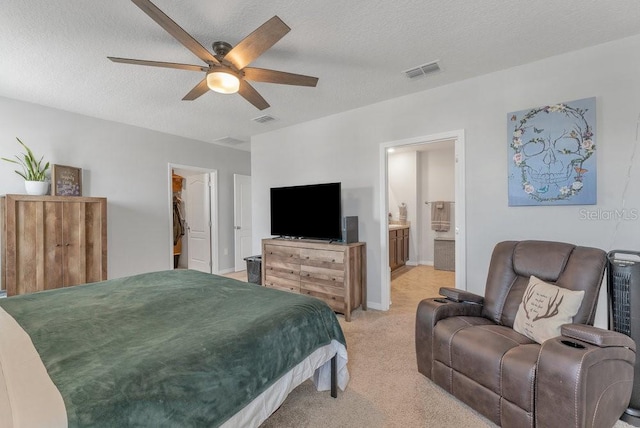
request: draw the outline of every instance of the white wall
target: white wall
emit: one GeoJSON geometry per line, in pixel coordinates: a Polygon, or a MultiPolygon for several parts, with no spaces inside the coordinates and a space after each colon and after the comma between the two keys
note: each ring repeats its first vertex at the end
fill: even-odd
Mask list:
{"type": "Polygon", "coordinates": [[[592,212],[640,209],[640,153],[633,155],[638,144],[636,132],[640,110],[640,56],[633,54],[640,51],[640,37],[633,37],[407,96],[257,136],[252,139],[252,182],[254,209],[254,250],[260,248],[259,239],[269,235],[269,187],[325,181],[342,181],[347,215],[359,215],[361,240],[367,242],[368,298],[372,308],[381,303],[380,267],[381,251],[381,220],[379,144],[461,129],[465,129],[467,247],[466,264],[456,269],[466,269],[467,290],[483,293],[490,254],[495,244],[501,240],[526,238],[559,240],[606,249],[640,249],[640,227],[637,219],[585,219],[592,212]],[[507,113],[533,107],[590,97],[597,97],[598,206],[507,207],[507,113]]]}
{"type": "Polygon", "coordinates": [[[419,160],[420,168],[420,207],[422,220],[419,233],[421,238],[420,254],[421,258],[420,263],[433,265],[434,259],[434,238],[455,238],[455,205],[450,205],[450,216],[451,226],[448,232],[437,232],[431,229],[431,211],[432,205],[424,202],[443,201],[455,201],[455,164],[454,143],[452,142],[450,147],[420,152],[419,160]]]}
{"type": "Polygon", "coordinates": [[[409,254],[409,259],[407,264],[415,266],[418,262],[418,226],[419,228],[418,216],[418,152],[408,152],[388,154],[389,210],[395,221],[399,221],[399,208],[400,204],[405,203],[407,207],[407,220],[410,225],[409,254]]]}
{"type": "MultiPolygon", "coordinates": [[[[108,277],[113,278],[138,273],[171,268],[170,257],[171,252],[168,163],[215,169],[219,171],[219,220],[220,270],[233,268],[233,173],[250,174],[250,153],[148,130],[0,97],[0,157],[11,157],[22,149],[15,140],[17,136],[37,154],[56,164],[70,165],[83,168],[83,196],[102,196],[108,198],[108,277]],[[229,248],[228,256],[223,255],[223,248],[229,248]]],[[[12,165],[2,162],[0,166],[0,194],[25,193],[22,179],[14,173],[12,165]]]]}

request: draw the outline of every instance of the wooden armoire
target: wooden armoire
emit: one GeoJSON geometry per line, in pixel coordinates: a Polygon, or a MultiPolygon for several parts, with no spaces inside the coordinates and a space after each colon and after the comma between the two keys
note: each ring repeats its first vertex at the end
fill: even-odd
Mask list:
{"type": "Polygon", "coordinates": [[[2,288],[10,296],[99,281],[107,279],[107,217],[106,198],[92,197],[8,195],[0,198],[0,215],[2,222],[1,254],[2,258],[2,288]]]}

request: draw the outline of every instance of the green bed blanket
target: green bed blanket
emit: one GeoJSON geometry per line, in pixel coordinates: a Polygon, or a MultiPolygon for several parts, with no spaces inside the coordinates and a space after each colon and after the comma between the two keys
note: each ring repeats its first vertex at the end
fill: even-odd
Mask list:
{"type": "Polygon", "coordinates": [[[345,345],[343,333],[333,312],[324,302],[310,297],[274,290],[214,275],[184,270],[151,273],[68,288],[1,299],[0,304],[29,334],[51,378],[63,397],[70,427],[114,427],[135,426],[176,427],[219,426],[312,352],[334,339],[345,345]]]}

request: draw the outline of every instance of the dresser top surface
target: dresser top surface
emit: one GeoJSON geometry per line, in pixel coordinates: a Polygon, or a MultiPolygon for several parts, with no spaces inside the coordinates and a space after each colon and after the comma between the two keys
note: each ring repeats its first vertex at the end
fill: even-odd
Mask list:
{"type": "Polygon", "coordinates": [[[352,247],[365,246],[364,242],[349,243],[325,241],[321,240],[293,239],[277,238],[268,238],[262,240],[263,245],[267,244],[276,245],[281,245],[304,248],[327,248],[336,250],[337,249],[342,249],[352,247]]]}

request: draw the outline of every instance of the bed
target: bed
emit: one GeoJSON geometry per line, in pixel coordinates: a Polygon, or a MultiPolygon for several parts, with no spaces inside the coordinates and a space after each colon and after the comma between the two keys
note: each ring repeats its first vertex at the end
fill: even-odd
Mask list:
{"type": "Polygon", "coordinates": [[[42,426],[51,427],[162,426],[257,426],[269,417],[297,385],[312,377],[318,390],[329,390],[332,376],[342,391],[348,383],[347,356],[344,335],[333,311],[320,300],[195,271],[177,270],[150,273],[67,288],[0,299],[0,427],[42,426]]]}

